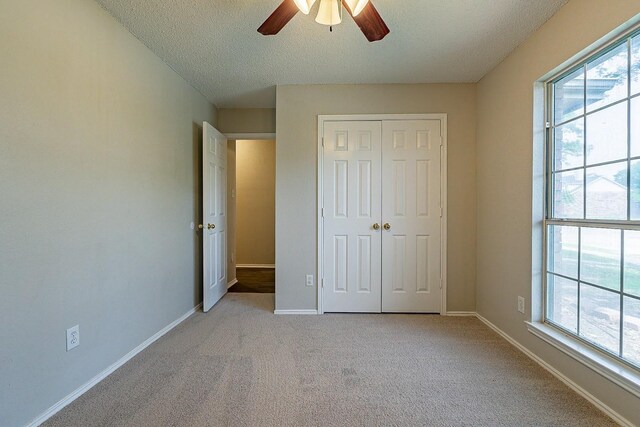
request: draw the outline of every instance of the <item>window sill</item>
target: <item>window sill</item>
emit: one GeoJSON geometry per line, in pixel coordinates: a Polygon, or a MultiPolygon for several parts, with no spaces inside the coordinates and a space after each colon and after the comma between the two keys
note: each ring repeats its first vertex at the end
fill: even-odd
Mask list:
{"type": "Polygon", "coordinates": [[[638,397],[640,397],[640,374],[632,368],[600,352],[562,332],[546,324],[537,322],[526,322],[529,332],[568,355],[619,386],[638,397]]]}

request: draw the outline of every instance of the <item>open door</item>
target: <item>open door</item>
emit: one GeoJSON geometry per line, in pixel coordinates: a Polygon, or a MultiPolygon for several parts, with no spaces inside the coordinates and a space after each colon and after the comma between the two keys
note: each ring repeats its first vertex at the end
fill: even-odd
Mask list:
{"type": "Polygon", "coordinates": [[[227,138],[208,123],[204,121],[203,126],[203,228],[203,310],[206,312],[223,297],[227,290],[226,233],[226,186],[227,138]]]}

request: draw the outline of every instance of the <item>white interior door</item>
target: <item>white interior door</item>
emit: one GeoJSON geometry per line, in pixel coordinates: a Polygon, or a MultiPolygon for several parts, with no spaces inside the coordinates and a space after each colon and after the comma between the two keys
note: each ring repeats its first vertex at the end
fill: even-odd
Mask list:
{"type": "Polygon", "coordinates": [[[204,121],[203,126],[203,261],[203,311],[208,312],[213,305],[221,299],[227,291],[226,234],[226,184],[227,138],[208,123],[204,121]]]}
{"type": "Polygon", "coordinates": [[[324,139],[323,172],[323,260],[324,271],[323,306],[324,312],[381,312],[381,272],[380,265],[381,243],[381,142],[381,122],[367,121],[325,122],[323,132],[324,139]]]}
{"type": "Polygon", "coordinates": [[[382,218],[383,222],[382,241],[382,312],[440,313],[441,305],[441,148],[442,140],[440,120],[417,120],[413,121],[384,121],[382,125],[383,132],[382,143],[382,218]]]}

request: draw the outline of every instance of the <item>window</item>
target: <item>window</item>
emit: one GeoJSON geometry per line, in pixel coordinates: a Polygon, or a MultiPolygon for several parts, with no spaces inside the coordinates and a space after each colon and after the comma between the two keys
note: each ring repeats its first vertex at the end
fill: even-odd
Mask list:
{"type": "Polygon", "coordinates": [[[633,366],[640,367],[640,34],[621,39],[547,84],[548,106],[547,146],[546,261],[545,294],[545,322],[564,331],[633,366]]]}

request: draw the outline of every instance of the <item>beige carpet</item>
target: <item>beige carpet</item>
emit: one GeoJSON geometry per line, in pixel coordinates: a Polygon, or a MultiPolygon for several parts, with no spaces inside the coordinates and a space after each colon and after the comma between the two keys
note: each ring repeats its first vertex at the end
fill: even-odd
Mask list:
{"type": "Polygon", "coordinates": [[[506,342],[476,319],[418,315],[364,315],[276,316],[272,314],[274,296],[269,294],[228,294],[209,314],[197,313],[48,421],[45,426],[466,426],[599,426],[616,425],[604,415],[506,342]]]}

